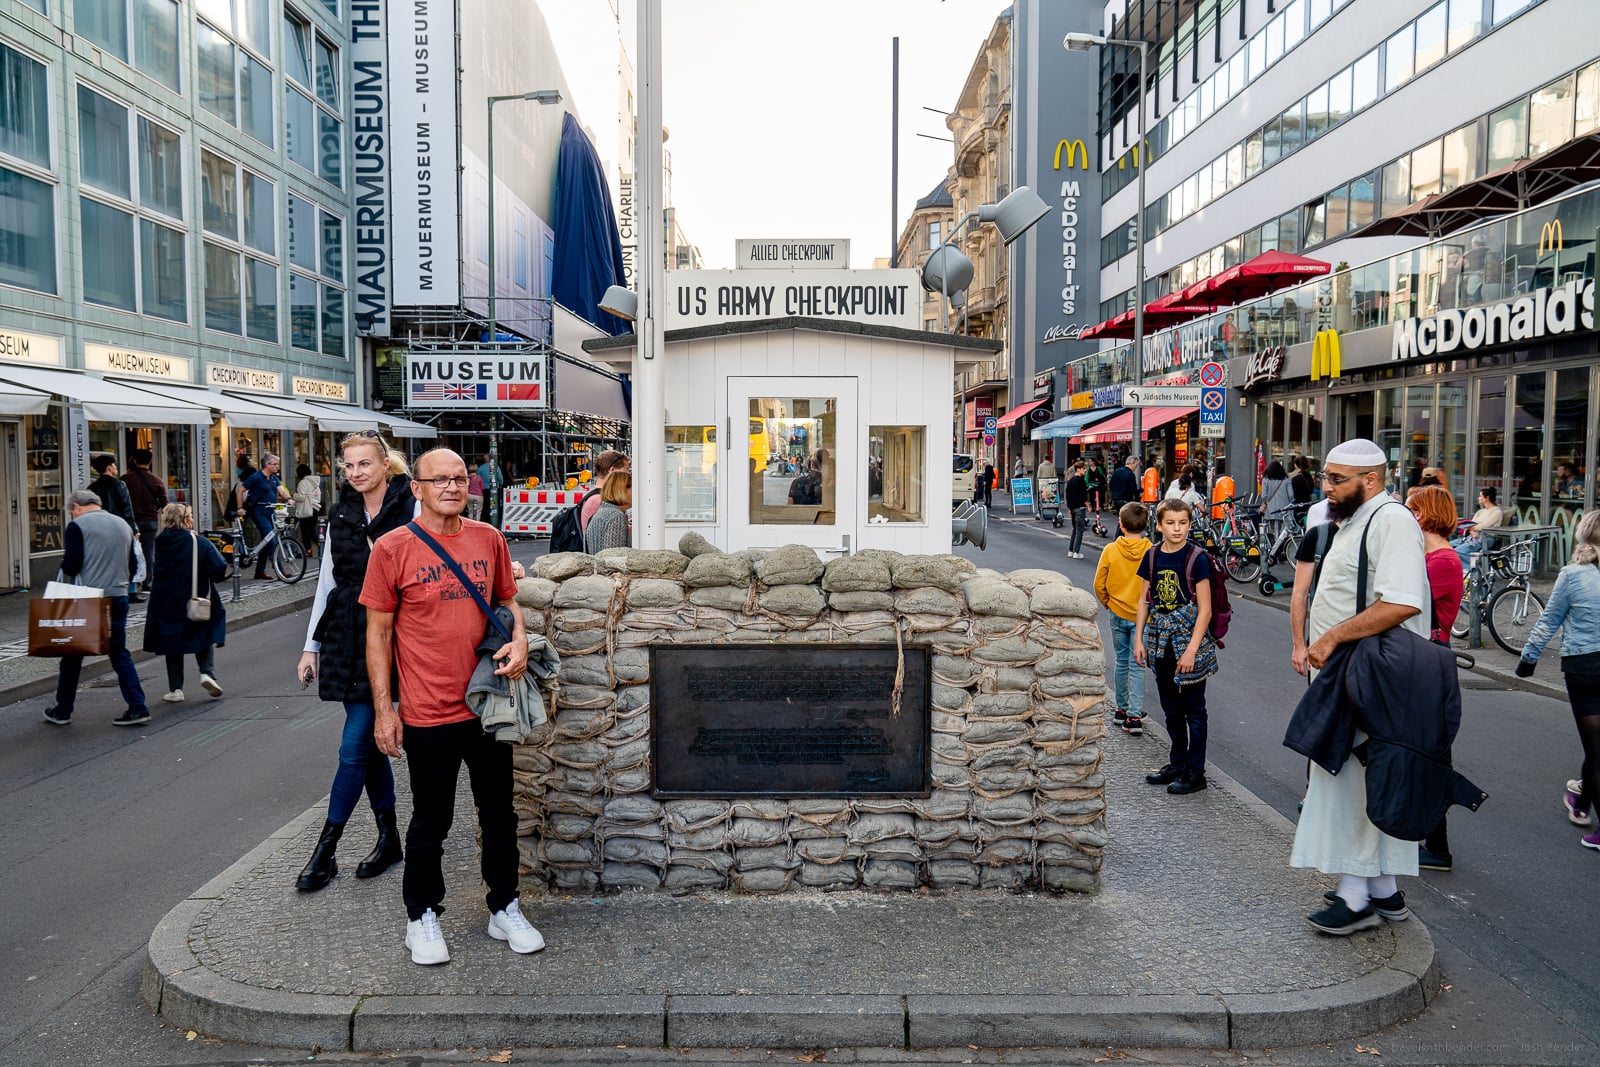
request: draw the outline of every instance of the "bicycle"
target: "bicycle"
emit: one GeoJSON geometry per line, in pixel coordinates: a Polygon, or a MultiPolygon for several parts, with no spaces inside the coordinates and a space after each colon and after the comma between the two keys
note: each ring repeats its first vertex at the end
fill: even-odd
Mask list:
{"type": "Polygon", "coordinates": [[[1499,646],[1513,655],[1520,655],[1528,634],[1537,623],[1545,607],[1541,598],[1532,591],[1530,579],[1534,561],[1534,540],[1512,542],[1503,548],[1475,553],[1466,575],[1463,608],[1451,629],[1451,637],[1466,638],[1471,634],[1471,616],[1467,613],[1475,608],[1480,619],[1487,622],[1490,633],[1499,646]]]}
{"type": "Polygon", "coordinates": [[[224,578],[232,576],[234,566],[242,569],[256,563],[263,553],[271,553],[265,557],[277,579],[288,584],[296,583],[304,576],[306,568],[306,550],[291,532],[287,504],[273,505],[273,527],[253,548],[247,544],[241,517],[236,517],[231,528],[206,531],[203,535],[218,548],[230,568],[224,578]]]}
{"type": "Polygon", "coordinates": [[[1253,582],[1261,572],[1260,500],[1253,495],[1242,498],[1228,497],[1210,504],[1224,508],[1224,517],[1197,528],[1192,537],[1212,556],[1214,565],[1220,565],[1228,578],[1243,583],[1253,582]]]}
{"type": "Polygon", "coordinates": [[[1304,521],[1311,504],[1293,504],[1291,516],[1274,520],[1279,527],[1269,546],[1260,552],[1261,573],[1259,583],[1259,590],[1263,596],[1270,596],[1287,585],[1272,574],[1272,567],[1277,564],[1292,563],[1296,557],[1301,543],[1305,535],[1304,521]]]}

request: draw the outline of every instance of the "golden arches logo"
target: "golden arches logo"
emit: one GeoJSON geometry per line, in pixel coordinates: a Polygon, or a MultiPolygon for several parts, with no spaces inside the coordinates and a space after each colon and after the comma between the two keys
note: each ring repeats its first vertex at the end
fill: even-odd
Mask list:
{"type": "Polygon", "coordinates": [[[1549,222],[1542,224],[1537,252],[1537,256],[1542,257],[1547,251],[1558,252],[1564,250],[1564,236],[1562,224],[1558,218],[1549,222]]]}
{"type": "Polygon", "coordinates": [[[1341,358],[1339,334],[1336,330],[1319,331],[1314,337],[1313,343],[1310,379],[1316,381],[1323,377],[1336,380],[1341,374],[1341,358]]]}
{"type": "Polygon", "coordinates": [[[1089,165],[1090,161],[1085,143],[1082,139],[1068,140],[1064,139],[1059,141],[1054,154],[1054,169],[1060,171],[1063,149],[1066,150],[1067,169],[1072,169],[1078,157],[1082,157],[1081,169],[1086,171],[1090,169],[1089,165]]]}

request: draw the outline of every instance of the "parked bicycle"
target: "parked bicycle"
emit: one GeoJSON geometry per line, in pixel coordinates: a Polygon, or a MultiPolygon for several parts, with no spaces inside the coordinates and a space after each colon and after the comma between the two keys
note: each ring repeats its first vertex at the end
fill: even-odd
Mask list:
{"type": "Polygon", "coordinates": [[[1220,520],[1212,520],[1196,527],[1191,538],[1211,555],[1213,564],[1220,566],[1229,578],[1242,583],[1253,582],[1260,572],[1261,538],[1259,497],[1253,495],[1242,498],[1229,497],[1212,503],[1224,507],[1224,517],[1220,520]]]}
{"type": "Polygon", "coordinates": [[[1532,591],[1530,579],[1535,557],[1533,540],[1512,542],[1503,548],[1475,553],[1465,577],[1464,608],[1452,627],[1452,636],[1458,638],[1469,637],[1471,618],[1468,612],[1475,608],[1497,644],[1514,655],[1520,654],[1527,637],[1540,618],[1545,606],[1541,598],[1532,591]]]}
{"type": "Polygon", "coordinates": [[[288,516],[288,505],[278,504],[273,507],[273,529],[253,547],[247,544],[241,518],[235,518],[231,528],[205,531],[204,536],[218,548],[230,569],[225,578],[232,576],[234,567],[242,568],[251,566],[265,554],[271,572],[278,580],[291,584],[299,581],[306,572],[306,550],[290,530],[293,519],[288,516]]]}
{"type": "Polygon", "coordinates": [[[1259,557],[1261,569],[1258,588],[1263,596],[1269,596],[1290,584],[1279,579],[1271,572],[1274,566],[1288,564],[1291,569],[1305,534],[1305,518],[1311,504],[1292,504],[1292,515],[1276,520],[1271,524],[1277,527],[1270,537],[1270,543],[1261,550],[1259,557]]]}

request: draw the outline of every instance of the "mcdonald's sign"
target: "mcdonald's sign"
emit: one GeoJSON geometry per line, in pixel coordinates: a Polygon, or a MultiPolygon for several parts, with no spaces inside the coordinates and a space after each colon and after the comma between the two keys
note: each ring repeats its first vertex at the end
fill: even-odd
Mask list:
{"type": "Polygon", "coordinates": [[[1055,150],[1053,168],[1058,171],[1061,169],[1062,155],[1064,148],[1066,152],[1066,168],[1071,170],[1078,157],[1082,157],[1081,169],[1086,171],[1090,169],[1089,165],[1090,161],[1085,143],[1082,139],[1069,140],[1063,139],[1058,142],[1055,150]]]}
{"type": "Polygon", "coordinates": [[[1558,218],[1549,222],[1542,224],[1537,252],[1537,256],[1542,257],[1547,251],[1558,252],[1564,250],[1564,237],[1562,223],[1558,218]]]}
{"type": "Polygon", "coordinates": [[[1339,333],[1335,330],[1323,330],[1314,335],[1310,379],[1316,381],[1323,377],[1336,380],[1341,374],[1341,359],[1339,333]]]}

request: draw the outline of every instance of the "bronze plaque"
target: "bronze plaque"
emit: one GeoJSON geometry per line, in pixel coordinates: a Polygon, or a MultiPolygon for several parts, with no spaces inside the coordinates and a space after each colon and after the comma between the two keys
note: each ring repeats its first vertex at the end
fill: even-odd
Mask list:
{"type": "Polygon", "coordinates": [[[930,793],[931,693],[929,649],[907,646],[897,714],[893,695],[901,655],[894,646],[850,644],[778,645],[658,645],[651,648],[651,721],[655,797],[775,797],[926,796],[930,793]]]}

